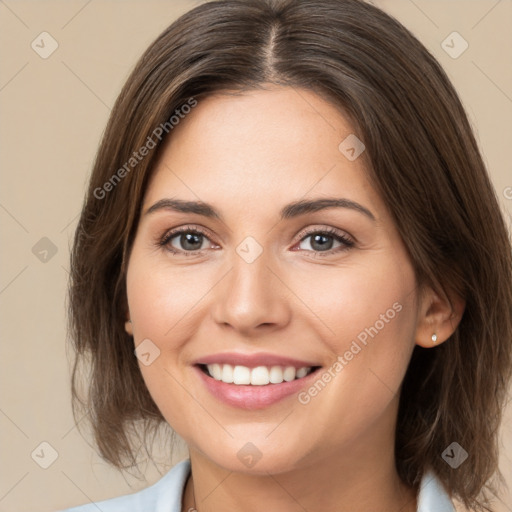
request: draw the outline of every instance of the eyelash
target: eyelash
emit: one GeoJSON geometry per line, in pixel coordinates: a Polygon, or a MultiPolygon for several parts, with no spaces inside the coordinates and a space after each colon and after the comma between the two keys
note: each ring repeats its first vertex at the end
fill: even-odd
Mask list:
{"type": "MultiPolygon", "coordinates": [[[[308,228],[302,233],[298,243],[302,242],[306,238],[314,234],[326,235],[345,245],[326,251],[319,251],[299,249],[299,251],[303,251],[317,255],[330,255],[336,253],[345,251],[351,248],[355,245],[354,241],[339,232],[333,228],[308,228]]],[[[185,233],[190,233],[203,236],[209,240],[208,234],[200,228],[196,227],[185,226],[166,233],[158,241],[157,245],[175,255],[195,256],[199,254],[204,250],[188,251],[178,250],[170,245],[170,241],[178,235],[185,233]]]]}

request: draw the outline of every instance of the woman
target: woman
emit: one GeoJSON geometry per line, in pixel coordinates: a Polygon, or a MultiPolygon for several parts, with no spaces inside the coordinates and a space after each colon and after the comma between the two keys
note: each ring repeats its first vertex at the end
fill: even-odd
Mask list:
{"type": "Polygon", "coordinates": [[[71,332],[77,356],[73,373],[74,414],[88,409],[101,455],[118,469],[137,465],[133,427],[144,435],[165,421],[186,441],[190,456],[144,491],[68,510],[263,511],[453,511],[452,498],[476,510],[490,510],[491,476],[498,475],[497,432],[511,374],[512,306],[511,247],[497,201],[463,107],[444,72],[430,54],[401,24],[380,10],[359,0],[228,0],[205,3],[179,18],[146,50],[118,98],[99,150],[72,251],[70,296],[71,332]],[[90,364],[91,372],[84,397],[81,388],[81,363],[90,364]]]}

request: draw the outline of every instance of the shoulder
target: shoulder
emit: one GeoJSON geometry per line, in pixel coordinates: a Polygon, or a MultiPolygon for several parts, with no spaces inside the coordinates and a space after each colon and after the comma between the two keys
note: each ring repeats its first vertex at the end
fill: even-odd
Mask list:
{"type": "Polygon", "coordinates": [[[61,512],[98,512],[99,509],[103,512],[146,512],[150,510],[153,512],[179,512],[181,508],[182,495],[184,486],[190,471],[190,461],[186,459],[175,466],[154,484],[138,492],[98,502],[94,502],[60,511],[61,512]]]}
{"type": "Polygon", "coordinates": [[[417,512],[429,512],[433,511],[440,512],[457,512],[447,492],[442,483],[432,470],[427,470],[424,474],[420,484],[417,512]]]}

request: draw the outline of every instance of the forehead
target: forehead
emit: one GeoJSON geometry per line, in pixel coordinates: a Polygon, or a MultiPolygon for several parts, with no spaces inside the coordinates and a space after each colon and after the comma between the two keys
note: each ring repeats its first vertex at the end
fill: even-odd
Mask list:
{"type": "Polygon", "coordinates": [[[307,195],[333,195],[333,191],[350,196],[355,200],[379,201],[368,180],[363,157],[350,161],[340,147],[341,142],[354,135],[354,129],[339,109],[312,91],[288,87],[273,87],[266,90],[253,90],[245,92],[216,94],[199,100],[197,106],[176,125],[166,142],[147,189],[144,204],[153,203],[164,196],[175,195],[192,200],[198,199],[236,203],[238,207],[246,209],[281,204],[285,198],[297,199],[307,195]]]}

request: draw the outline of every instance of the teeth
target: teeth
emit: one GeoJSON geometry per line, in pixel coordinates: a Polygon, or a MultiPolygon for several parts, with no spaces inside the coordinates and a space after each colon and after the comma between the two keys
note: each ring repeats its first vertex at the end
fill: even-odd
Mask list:
{"type": "Polygon", "coordinates": [[[308,369],[306,368],[301,368],[297,370],[296,375],[297,378],[301,378],[306,376],[308,372],[308,369]]]}
{"type": "MultiPolygon", "coordinates": [[[[220,380],[226,383],[233,383],[234,381],[233,377],[234,377],[233,373],[234,375],[233,367],[230,365],[223,365],[222,367],[222,371],[220,380]]],[[[211,375],[211,371],[209,370],[210,371],[210,375],[211,375]]]]}
{"type": "Polygon", "coordinates": [[[282,383],[283,381],[283,371],[282,367],[278,366],[272,366],[270,369],[269,375],[269,379],[270,383],[277,384],[282,383]]]}
{"type": "Polygon", "coordinates": [[[251,371],[249,368],[242,366],[235,366],[233,372],[233,383],[237,385],[247,385],[251,383],[251,371]]]}
{"type": "Polygon", "coordinates": [[[250,381],[251,385],[266,385],[270,383],[269,371],[265,366],[261,366],[252,369],[250,373],[251,375],[250,381]]]}
{"type": "Polygon", "coordinates": [[[209,370],[212,376],[217,380],[221,380],[222,378],[223,371],[221,365],[217,364],[213,364],[209,366],[209,370]]]}
{"type": "Polygon", "coordinates": [[[283,376],[284,380],[288,382],[294,380],[295,378],[296,371],[294,367],[286,367],[283,373],[283,376]]]}
{"type": "Polygon", "coordinates": [[[311,367],[296,368],[292,366],[274,366],[270,367],[262,366],[256,367],[252,369],[241,365],[234,366],[227,364],[209,364],[207,369],[211,377],[218,381],[226,383],[232,383],[236,385],[251,385],[260,386],[270,384],[279,384],[284,381],[289,382],[306,376],[312,371],[311,367]]]}

